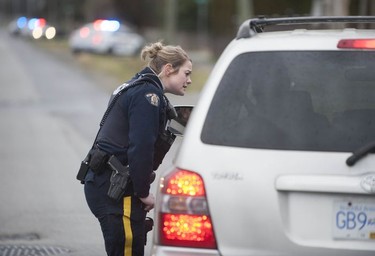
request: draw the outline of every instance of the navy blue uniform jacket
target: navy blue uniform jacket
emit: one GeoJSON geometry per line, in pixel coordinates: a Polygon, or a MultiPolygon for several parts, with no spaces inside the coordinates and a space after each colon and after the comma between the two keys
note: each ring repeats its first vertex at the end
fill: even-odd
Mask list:
{"type": "MultiPolygon", "coordinates": [[[[142,83],[131,87],[119,97],[107,117],[98,135],[96,142],[97,146],[110,154],[116,155],[124,165],[129,165],[131,182],[132,186],[131,191],[135,195],[141,198],[149,196],[150,182],[150,176],[153,169],[153,164],[154,146],[159,133],[165,128],[166,122],[166,100],[164,97],[162,83],[150,68],[146,68],[126,83],[129,83],[145,75],[153,81],[142,79],[142,83]]],[[[115,90],[114,95],[119,91],[115,90]]]]}

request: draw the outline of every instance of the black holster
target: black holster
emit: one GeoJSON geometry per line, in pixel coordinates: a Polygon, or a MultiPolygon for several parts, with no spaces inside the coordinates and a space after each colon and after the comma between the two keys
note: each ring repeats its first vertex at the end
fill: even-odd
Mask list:
{"type": "Polygon", "coordinates": [[[107,163],[109,159],[110,155],[109,157],[108,153],[102,150],[97,147],[94,147],[90,152],[90,157],[89,166],[95,173],[99,173],[106,169],[107,167],[107,163]]]}
{"type": "Polygon", "coordinates": [[[127,184],[128,184],[129,176],[129,167],[127,166],[123,166],[121,162],[113,155],[108,159],[108,164],[112,170],[111,176],[110,179],[110,186],[108,191],[107,194],[108,197],[116,201],[118,201],[123,198],[127,184]]]}
{"type": "Polygon", "coordinates": [[[106,169],[107,167],[107,162],[109,158],[109,155],[104,151],[96,147],[92,148],[94,149],[91,149],[83,161],[82,161],[78,172],[76,177],[83,185],[86,176],[89,169],[92,169],[93,172],[98,173],[106,169]]]}
{"type": "Polygon", "coordinates": [[[84,181],[89,168],[90,154],[90,152],[81,163],[79,170],[76,177],[81,183],[82,184],[84,184],[84,181]]]}
{"type": "Polygon", "coordinates": [[[147,243],[147,233],[153,229],[154,223],[153,219],[149,217],[146,217],[145,222],[145,236],[144,245],[148,244],[147,243]]]}

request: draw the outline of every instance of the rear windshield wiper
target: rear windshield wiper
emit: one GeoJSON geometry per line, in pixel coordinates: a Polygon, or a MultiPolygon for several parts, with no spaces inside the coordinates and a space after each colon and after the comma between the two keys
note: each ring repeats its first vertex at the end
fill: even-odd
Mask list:
{"type": "Polygon", "coordinates": [[[357,150],[346,160],[346,164],[349,166],[352,166],[359,160],[369,153],[374,153],[375,151],[375,142],[372,142],[362,147],[357,150]]]}

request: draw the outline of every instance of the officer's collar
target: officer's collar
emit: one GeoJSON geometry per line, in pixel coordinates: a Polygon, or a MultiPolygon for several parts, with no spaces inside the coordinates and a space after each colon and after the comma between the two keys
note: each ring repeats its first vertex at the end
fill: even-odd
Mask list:
{"type": "Polygon", "coordinates": [[[146,76],[152,80],[163,90],[164,90],[164,86],[163,86],[162,82],[155,72],[149,67],[147,67],[145,68],[137,74],[138,78],[144,77],[146,76]]]}

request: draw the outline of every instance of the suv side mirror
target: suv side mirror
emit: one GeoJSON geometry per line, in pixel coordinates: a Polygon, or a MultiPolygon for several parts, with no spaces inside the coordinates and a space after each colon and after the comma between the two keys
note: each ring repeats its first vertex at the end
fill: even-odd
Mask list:
{"type": "Polygon", "coordinates": [[[176,106],[174,107],[177,113],[177,117],[171,120],[167,126],[167,129],[172,133],[176,135],[182,136],[184,133],[185,128],[189,119],[191,113],[193,109],[193,106],[176,106]]]}

